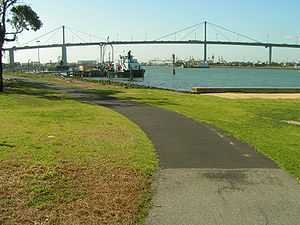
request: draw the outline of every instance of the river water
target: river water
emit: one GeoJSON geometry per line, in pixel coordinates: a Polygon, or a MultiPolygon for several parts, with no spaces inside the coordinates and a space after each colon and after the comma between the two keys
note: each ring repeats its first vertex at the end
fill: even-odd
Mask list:
{"type": "Polygon", "coordinates": [[[175,68],[177,74],[173,75],[172,72],[173,68],[169,67],[149,66],[144,67],[146,71],[144,81],[132,82],[137,84],[167,89],[185,91],[191,91],[192,87],[296,87],[300,88],[300,70],[269,69],[263,69],[217,68],[175,68]]]}

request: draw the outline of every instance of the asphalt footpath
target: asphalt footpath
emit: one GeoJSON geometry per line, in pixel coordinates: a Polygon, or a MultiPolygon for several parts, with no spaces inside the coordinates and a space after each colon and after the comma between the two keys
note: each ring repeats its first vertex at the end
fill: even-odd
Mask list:
{"type": "Polygon", "coordinates": [[[300,185],[290,174],[282,170],[272,161],[256,151],[246,144],[228,135],[223,131],[213,126],[190,119],[177,113],[141,103],[121,99],[76,88],[66,87],[26,78],[7,76],[5,78],[16,79],[34,86],[50,89],[59,93],[65,94],[84,101],[88,101],[98,105],[107,107],[123,115],[141,127],[153,143],[159,155],[161,168],[155,175],[155,181],[152,188],[153,192],[152,206],[149,215],[146,220],[146,224],[153,225],[248,225],[288,225],[300,225],[300,185]]]}

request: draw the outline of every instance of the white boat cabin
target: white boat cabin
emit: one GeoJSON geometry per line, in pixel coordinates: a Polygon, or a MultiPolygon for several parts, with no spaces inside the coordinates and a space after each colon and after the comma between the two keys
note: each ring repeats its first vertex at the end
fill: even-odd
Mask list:
{"type": "Polygon", "coordinates": [[[126,71],[135,70],[139,70],[141,69],[140,65],[137,60],[136,58],[135,60],[131,54],[131,51],[129,51],[128,54],[129,55],[123,56],[120,55],[119,64],[118,62],[117,69],[119,71],[126,71]]]}

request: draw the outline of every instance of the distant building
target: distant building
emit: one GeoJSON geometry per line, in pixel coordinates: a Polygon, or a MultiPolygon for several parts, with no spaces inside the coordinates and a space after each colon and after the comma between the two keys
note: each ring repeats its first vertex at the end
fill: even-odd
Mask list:
{"type": "Polygon", "coordinates": [[[78,65],[97,65],[97,61],[95,60],[80,60],[79,62],[78,60],[78,65]]]}
{"type": "Polygon", "coordinates": [[[33,66],[40,66],[41,64],[41,62],[37,61],[33,61],[31,62],[33,66]]]}

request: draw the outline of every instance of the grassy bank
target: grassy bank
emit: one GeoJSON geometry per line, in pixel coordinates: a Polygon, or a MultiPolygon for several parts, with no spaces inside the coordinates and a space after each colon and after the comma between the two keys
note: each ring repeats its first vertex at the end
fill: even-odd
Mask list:
{"type": "MultiPolygon", "coordinates": [[[[157,160],[154,148],[141,129],[124,117],[108,109],[88,103],[74,100],[62,95],[24,85],[13,81],[5,81],[5,92],[0,94],[0,224],[95,224],[95,220],[99,224],[142,224],[149,197],[149,190],[150,176],[157,166],[157,160]]],[[[54,80],[50,77],[45,77],[46,80],[54,80]]]]}
{"type": "MultiPolygon", "coordinates": [[[[202,95],[189,94],[162,90],[140,89],[135,89],[125,86],[119,87],[114,84],[100,83],[71,80],[62,80],[52,75],[48,75],[47,79],[60,84],[88,88],[94,91],[113,95],[119,97],[141,102],[172,110],[192,118],[196,120],[203,121],[216,126],[226,131],[230,134],[249,144],[254,147],[260,152],[274,160],[283,168],[290,172],[300,181],[300,126],[285,123],[281,120],[287,120],[300,121],[300,99],[228,99],[217,97],[202,95]]],[[[43,75],[26,75],[33,77],[45,76],[43,75]]]]}

